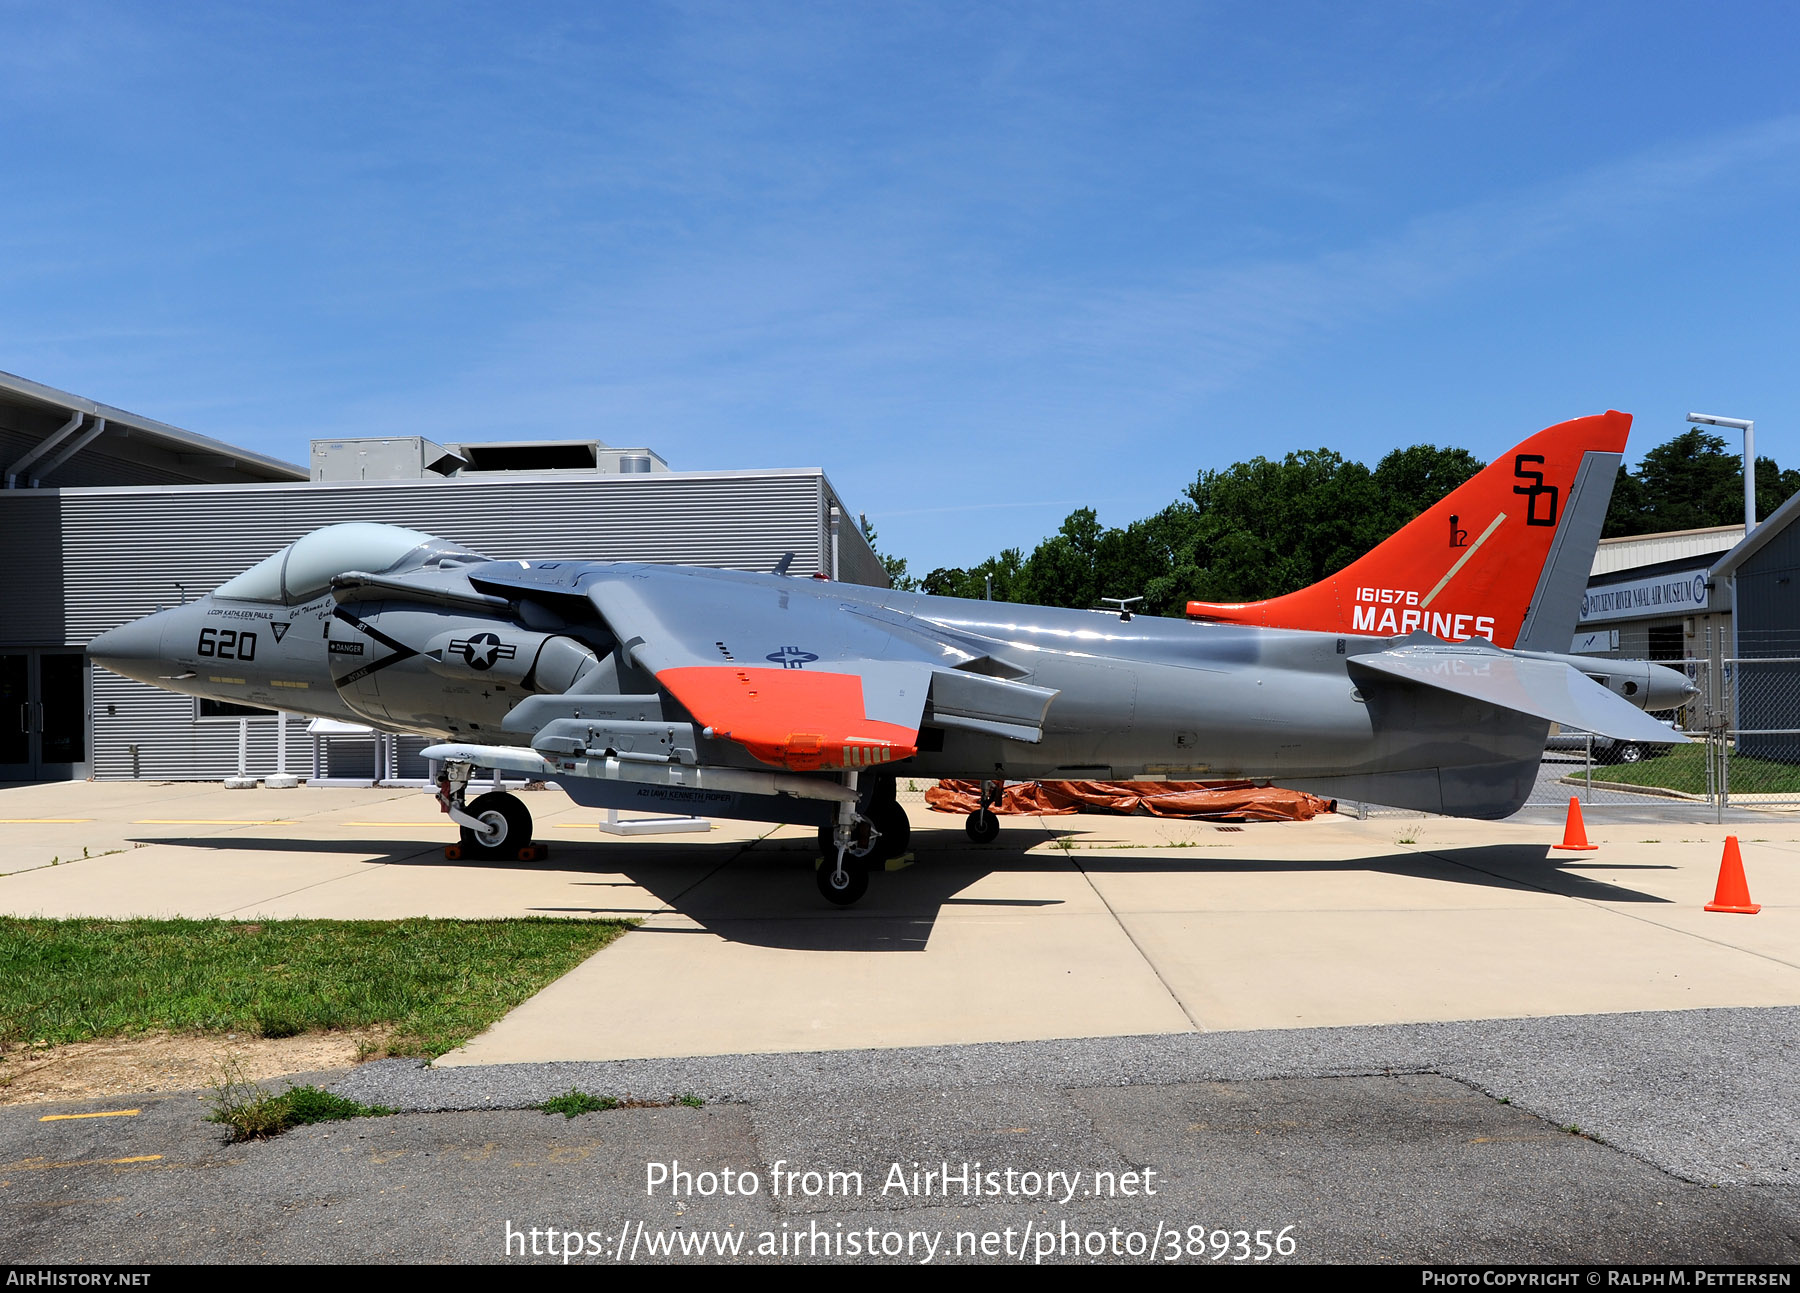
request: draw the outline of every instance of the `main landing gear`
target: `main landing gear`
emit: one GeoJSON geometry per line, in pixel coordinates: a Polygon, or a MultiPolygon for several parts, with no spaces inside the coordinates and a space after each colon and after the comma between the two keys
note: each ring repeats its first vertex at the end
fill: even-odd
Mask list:
{"type": "Polygon", "coordinates": [[[981,796],[978,809],[965,819],[965,831],[973,842],[985,844],[994,840],[999,835],[1000,827],[997,815],[992,809],[1001,802],[1003,782],[990,780],[982,783],[981,796]]]}
{"type": "Polygon", "coordinates": [[[441,808],[460,828],[460,857],[530,861],[537,851],[532,843],[533,821],[529,810],[519,798],[509,793],[497,791],[486,793],[465,805],[465,793],[474,768],[468,763],[449,763],[439,777],[437,798],[441,808]]]}
{"type": "MultiPolygon", "coordinates": [[[[835,905],[847,906],[856,902],[867,892],[870,871],[905,853],[910,837],[910,821],[896,799],[896,784],[893,778],[880,778],[871,787],[865,802],[839,804],[837,823],[819,828],[819,842],[822,858],[816,877],[820,894],[835,905]]],[[[847,789],[856,790],[858,773],[845,773],[847,789]]]]}

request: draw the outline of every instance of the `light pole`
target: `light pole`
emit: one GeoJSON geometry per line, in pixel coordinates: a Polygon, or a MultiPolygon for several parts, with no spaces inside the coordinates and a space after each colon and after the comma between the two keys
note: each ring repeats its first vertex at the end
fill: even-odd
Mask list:
{"type": "Polygon", "coordinates": [[[1692,424],[1702,424],[1742,430],[1744,434],[1744,496],[1746,537],[1757,525],[1754,468],[1754,421],[1694,413],[1690,413],[1685,420],[1692,424]]]}
{"type": "MultiPolygon", "coordinates": [[[[1744,434],[1744,470],[1745,534],[1747,538],[1757,524],[1754,471],[1754,421],[1694,413],[1690,413],[1686,420],[1691,424],[1701,424],[1742,430],[1744,434]]],[[[1732,660],[1726,662],[1727,670],[1735,668],[1740,654],[1738,606],[1736,596],[1736,575],[1730,580],[1731,640],[1732,660]]],[[[1730,690],[1730,723],[1736,729],[1739,725],[1739,696],[1728,675],[1721,679],[1730,690]]],[[[1720,794],[1718,799],[1720,819],[1729,793],[1728,773],[1722,772],[1720,794]]],[[[1728,769],[1729,743],[1721,741],[1721,769],[1728,769]]]]}

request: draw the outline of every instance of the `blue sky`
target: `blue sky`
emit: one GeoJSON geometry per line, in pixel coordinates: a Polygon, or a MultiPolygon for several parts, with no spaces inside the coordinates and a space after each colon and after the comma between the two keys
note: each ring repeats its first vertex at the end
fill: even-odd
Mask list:
{"type": "Polygon", "coordinates": [[[1084,502],[1116,525],[1162,507],[1203,467],[1323,445],[1370,463],[1394,446],[1430,440],[1491,457],[1545,424],[1615,406],[1638,415],[1631,456],[1680,431],[1690,409],[1757,419],[1759,451],[1800,467],[1800,94],[1793,76],[1800,8],[1777,4],[529,4],[47,4],[0,3],[0,368],[298,462],[313,435],[424,434],[440,440],[577,435],[655,447],[678,469],[820,466],[918,572],[1034,543],[1084,502]]]}

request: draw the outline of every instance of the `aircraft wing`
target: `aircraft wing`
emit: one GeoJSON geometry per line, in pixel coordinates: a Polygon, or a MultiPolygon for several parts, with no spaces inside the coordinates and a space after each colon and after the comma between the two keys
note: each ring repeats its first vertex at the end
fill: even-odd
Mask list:
{"type": "Polygon", "coordinates": [[[1621,740],[1664,745],[1686,743],[1687,739],[1563,661],[1522,656],[1490,648],[1404,645],[1380,652],[1351,657],[1351,670],[1362,669],[1484,701],[1489,704],[1621,740]]]}
{"type": "Polygon", "coordinates": [[[761,762],[797,771],[878,766],[917,754],[920,728],[927,722],[1025,741],[1040,740],[1044,715],[1055,691],[957,669],[975,658],[966,647],[914,620],[897,626],[827,583],[686,568],[620,565],[601,569],[583,582],[585,593],[637,666],[651,673],[711,734],[741,743],[761,762]]]}

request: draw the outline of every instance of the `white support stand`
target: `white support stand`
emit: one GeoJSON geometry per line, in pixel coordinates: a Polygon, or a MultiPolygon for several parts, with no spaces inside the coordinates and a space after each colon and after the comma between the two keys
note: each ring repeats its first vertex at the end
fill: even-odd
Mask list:
{"type": "Polygon", "coordinates": [[[236,776],[226,778],[223,784],[226,789],[254,789],[258,784],[256,778],[249,776],[247,771],[248,757],[248,720],[240,717],[239,729],[238,769],[236,776]]]}
{"type": "Polygon", "coordinates": [[[617,809],[607,809],[603,820],[596,824],[602,833],[618,836],[631,836],[693,832],[710,832],[712,825],[709,819],[694,817],[652,817],[621,820],[617,809]]]}
{"type": "Polygon", "coordinates": [[[287,771],[287,739],[288,715],[285,711],[277,714],[277,772],[265,778],[263,783],[266,788],[277,789],[297,788],[300,779],[287,771]]]}

